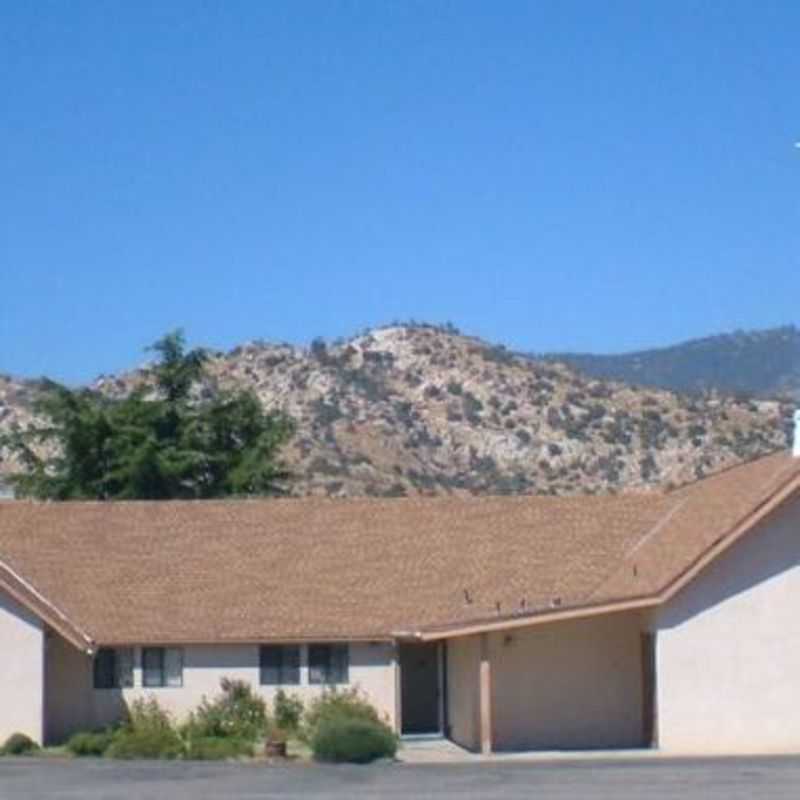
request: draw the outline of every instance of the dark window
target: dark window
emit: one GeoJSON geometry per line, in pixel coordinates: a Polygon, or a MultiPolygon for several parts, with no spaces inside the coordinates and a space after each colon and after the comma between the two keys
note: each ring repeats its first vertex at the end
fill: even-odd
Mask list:
{"type": "Polygon", "coordinates": [[[129,688],[133,686],[133,651],[129,648],[116,649],[110,648],[101,648],[96,655],[94,661],[94,675],[93,684],[95,689],[129,688]]]}
{"type": "Polygon", "coordinates": [[[94,660],[94,689],[111,689],[115,687],[116,664],[116,655],[114,649],[103,648],[98,651],[94,660]]]}
{"type": "Polygon", "coordinates": [[[181,687],[183,683],[183,650],[178,648],[146,647],[142,651],[142,664],[143,686],[151,688],[166,687],[181,687]]]}
{"type": "Polygon", "coordinates": [[[309,684],[345,684],[349,682],[349,655],[348,644],[315,644],[309,646],[309,684]]]}
{"type": "Polygon", "coordinates": [[[300,647],[295,645],[265,645],[260,648],[260,684],[265,685],[296,685],[300,683],[300,647]]]}

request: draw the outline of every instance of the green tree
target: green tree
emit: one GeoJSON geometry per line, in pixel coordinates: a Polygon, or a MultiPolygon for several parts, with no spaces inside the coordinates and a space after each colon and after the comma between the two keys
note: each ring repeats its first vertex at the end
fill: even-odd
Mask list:
{"type": "Polygon", "coordinates": [[[23,469],[10,479],[19,496],[46,499],[187,499],[276,493],[288,474],[279,462],[279,451],[295,432],[292,419],[280,412],[265,413],[257,397],[250,392],[216,392],[208,399],[193,390],[206,375],[207,353],[201,349],[187,350],[181,330],[165,335],[150,348],[159,358],[151,370],[152,379],[119,400],[88,389],[73,390],[53,382],[46,382],[34,410],[47,423],[11,432],[2,443],[17,455],[23,469]]]}

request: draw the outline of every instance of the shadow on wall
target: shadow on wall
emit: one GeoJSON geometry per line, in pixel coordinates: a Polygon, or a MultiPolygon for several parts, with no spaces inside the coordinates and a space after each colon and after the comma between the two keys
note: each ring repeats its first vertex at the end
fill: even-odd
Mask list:
{"type": "Polygon", "coordinates": [[[791,501],[770,518],[764,522],[734,545],[679,594],[668,606],[659,618],[659,628],[677,627],[693,617],[783,573],[800,565],[800,501],[791,501]]]}
{"type": "Polygon", "coordinates": [[[75,732],[101,729],[127,717],[128,708],[121,689],[93,690],[93,662],[90,656],[80,651],[54,631],[48,630],[46,635],[45,704],[45,743],[49,745],[62,743],[75,732]]]}

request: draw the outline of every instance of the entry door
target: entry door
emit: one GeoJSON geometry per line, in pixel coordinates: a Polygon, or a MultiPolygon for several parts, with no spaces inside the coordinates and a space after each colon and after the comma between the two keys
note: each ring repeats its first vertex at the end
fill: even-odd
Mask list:
{"type": "Polygon", "coordinates": [[[428,734],[441,732],[440,715],[441,696],[440,691],[440,649],[438,643],[415,643],[400,645],[401,693],[402,734],[428,734]]]}

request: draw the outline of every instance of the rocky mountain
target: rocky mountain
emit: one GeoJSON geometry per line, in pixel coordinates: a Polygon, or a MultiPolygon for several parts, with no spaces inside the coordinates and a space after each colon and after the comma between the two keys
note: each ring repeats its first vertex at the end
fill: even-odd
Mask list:
{"type": "MultiPolygon", "coordinates": [[[[693,396],[655,389],[637,389],[622,383],[586,377],[568,365],[532,359],[446,328],[421,325],[384,327],[339,343],[314,342],[309,349],[257,341],[211,357],[209,379],[197,392],[240,387],[254,390],[267,408],[282,408],[298,420],[298,433],[284,454],[295,476],[290,489],[295,495],[398,495],[422,493],[556,493],[595,492],[678,484],[787,445],[791,406],[774,400],[744,399],[713,393],[693,396]]],[[[28,424],[37,384],[0,377],[0,430],[14,424],[28,424]]],[[[98,379],[96,389],[118,396],[148,378],[146,369],[98,379]]],[[[0,472],[15,468],[7,461],[0,463],[0,472]]]]}
{"type": "Polygon", "coordinates": [[[762,397],[789,396],[800,400],[800,330],[793,325],[757,331],[740,331],[693,340],[672,346],[617,355],[602,355],[567,353],[545,356],[549,360],[568,363],[591,377],[616,380],[636,385],[665,388],[681,392],[700,392],[712,390],[728,393],[749,394],[762,397]]]}

